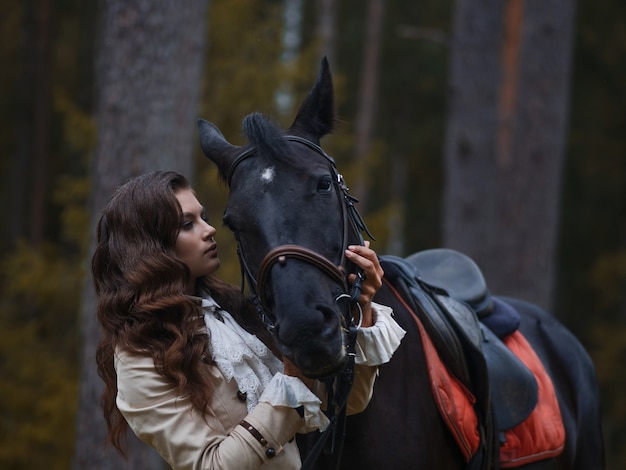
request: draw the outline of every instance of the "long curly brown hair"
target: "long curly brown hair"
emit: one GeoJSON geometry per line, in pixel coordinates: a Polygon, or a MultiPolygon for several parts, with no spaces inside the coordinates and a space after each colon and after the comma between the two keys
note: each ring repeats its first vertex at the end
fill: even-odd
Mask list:
{"type": "MultiPolygon", "coordinates": [[[[100,218],[97,228],[97,245],[92,260],[93,278],[98,299],[97,315],[104,331],[96,353],[98,371],[105,384],[101,402],[108,429],[108,441],[124,454],[122,442],[129,427],[115,404],[117,392],[117,378],[114,366],[115,347],[152,357],[157,371],[176,387],[179,393],[188,394],[194,407],[205,414],[213,392],[208,376],[203,373],[203,362],[211,360],[208,348],[209,339],[199,307],[185,292],[190,273],[186,265],[175,256],[175,243],[183,222],[182,210],[175,195],[178,191],[191,188],[186,177],[171,171],[155,171],[135,178],[120,187],[109,200],[100,218]]],[[[211,276],[199,279],[197,288],[209,290],[218,303],[226,310],[248,331],[256,335],[278,355],[273,339],[264,327],[251,305],[237,287],[211,276]]]]}

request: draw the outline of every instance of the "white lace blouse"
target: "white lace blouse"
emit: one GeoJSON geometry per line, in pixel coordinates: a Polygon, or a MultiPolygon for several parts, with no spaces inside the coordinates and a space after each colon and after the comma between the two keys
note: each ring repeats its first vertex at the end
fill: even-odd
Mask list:
{"type": "MultiPolygon", "coordinates": [[[[300,432],[308,432],[315,429],[324,430],[328,424],[328,420],[324,413],[320,411],[321,400],[297,378],[283,374],[283,363],[259,339],[242,328],[229,313],[221,309],[212,297],[208,296],[201,299],[205,323],[210,335],[210,353],[227,381],[235,380],[241,392],[246,393],[248,411],[251,412],[259,402],[265,402],[275,406],[283,406],[293,408],[304,407],[304,416],[305,422],[300,432]]],[[[377,366],[389,361],[405,333],[392,318],[392,310],[388,307],[378,304],[373,304],[376,314],[376,322],[371,327],[359,329],[357,334],[356,357],[356,364],[361,365],[377,366]]]]}

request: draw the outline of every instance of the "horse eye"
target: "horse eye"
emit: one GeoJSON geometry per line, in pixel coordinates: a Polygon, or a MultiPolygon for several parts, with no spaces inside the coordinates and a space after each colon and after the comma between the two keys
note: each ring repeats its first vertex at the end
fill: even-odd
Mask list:
{"type": "Polygon", "coordinates": [[[320,192],[328,192],[331,190],[332,186],[332,181],[327,177],[324,178],[318,182],[317,191],[320,192]]]}

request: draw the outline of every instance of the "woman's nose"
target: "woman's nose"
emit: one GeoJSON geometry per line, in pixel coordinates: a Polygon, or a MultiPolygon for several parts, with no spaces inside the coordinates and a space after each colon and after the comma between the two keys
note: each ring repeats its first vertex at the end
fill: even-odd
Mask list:
{"type": "Polygon", "coordinates": [[[207,222],[204,222],[204,237],[207,238],[212,238],[216,233],[216,229],[211,225],[207,222]]]}

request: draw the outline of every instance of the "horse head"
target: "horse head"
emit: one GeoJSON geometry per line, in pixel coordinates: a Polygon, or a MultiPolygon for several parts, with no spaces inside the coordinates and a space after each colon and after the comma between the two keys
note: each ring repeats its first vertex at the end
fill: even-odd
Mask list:
{"type": "Polygon", "coordinates": [[[281,129],[262,114],[254,113],[244,118],[243,129],[250,143],[241,147],[229,143],[215,125],[203,120],[199,121],[200,142],[204,154],[216,164],[230,191],[222,222],[234,233],[239,246],[240,261],[250,283],[250,287],[270,325],[281,352],[307,376],[316,378],[332,375],[342,368],[347,359],[345,334],[348,308],[344,250],[348,244],[358,242],[349,216],[351,208],[346,208],[346,201],[351,204],[343,179],[337,172],[333,161],[319,146],[320,138],[332,131],[334,122],[334,102],[332,79],[327,62],[324,58],[316,83],[302,104],[292,125],[286,130],[281,129]]]}

